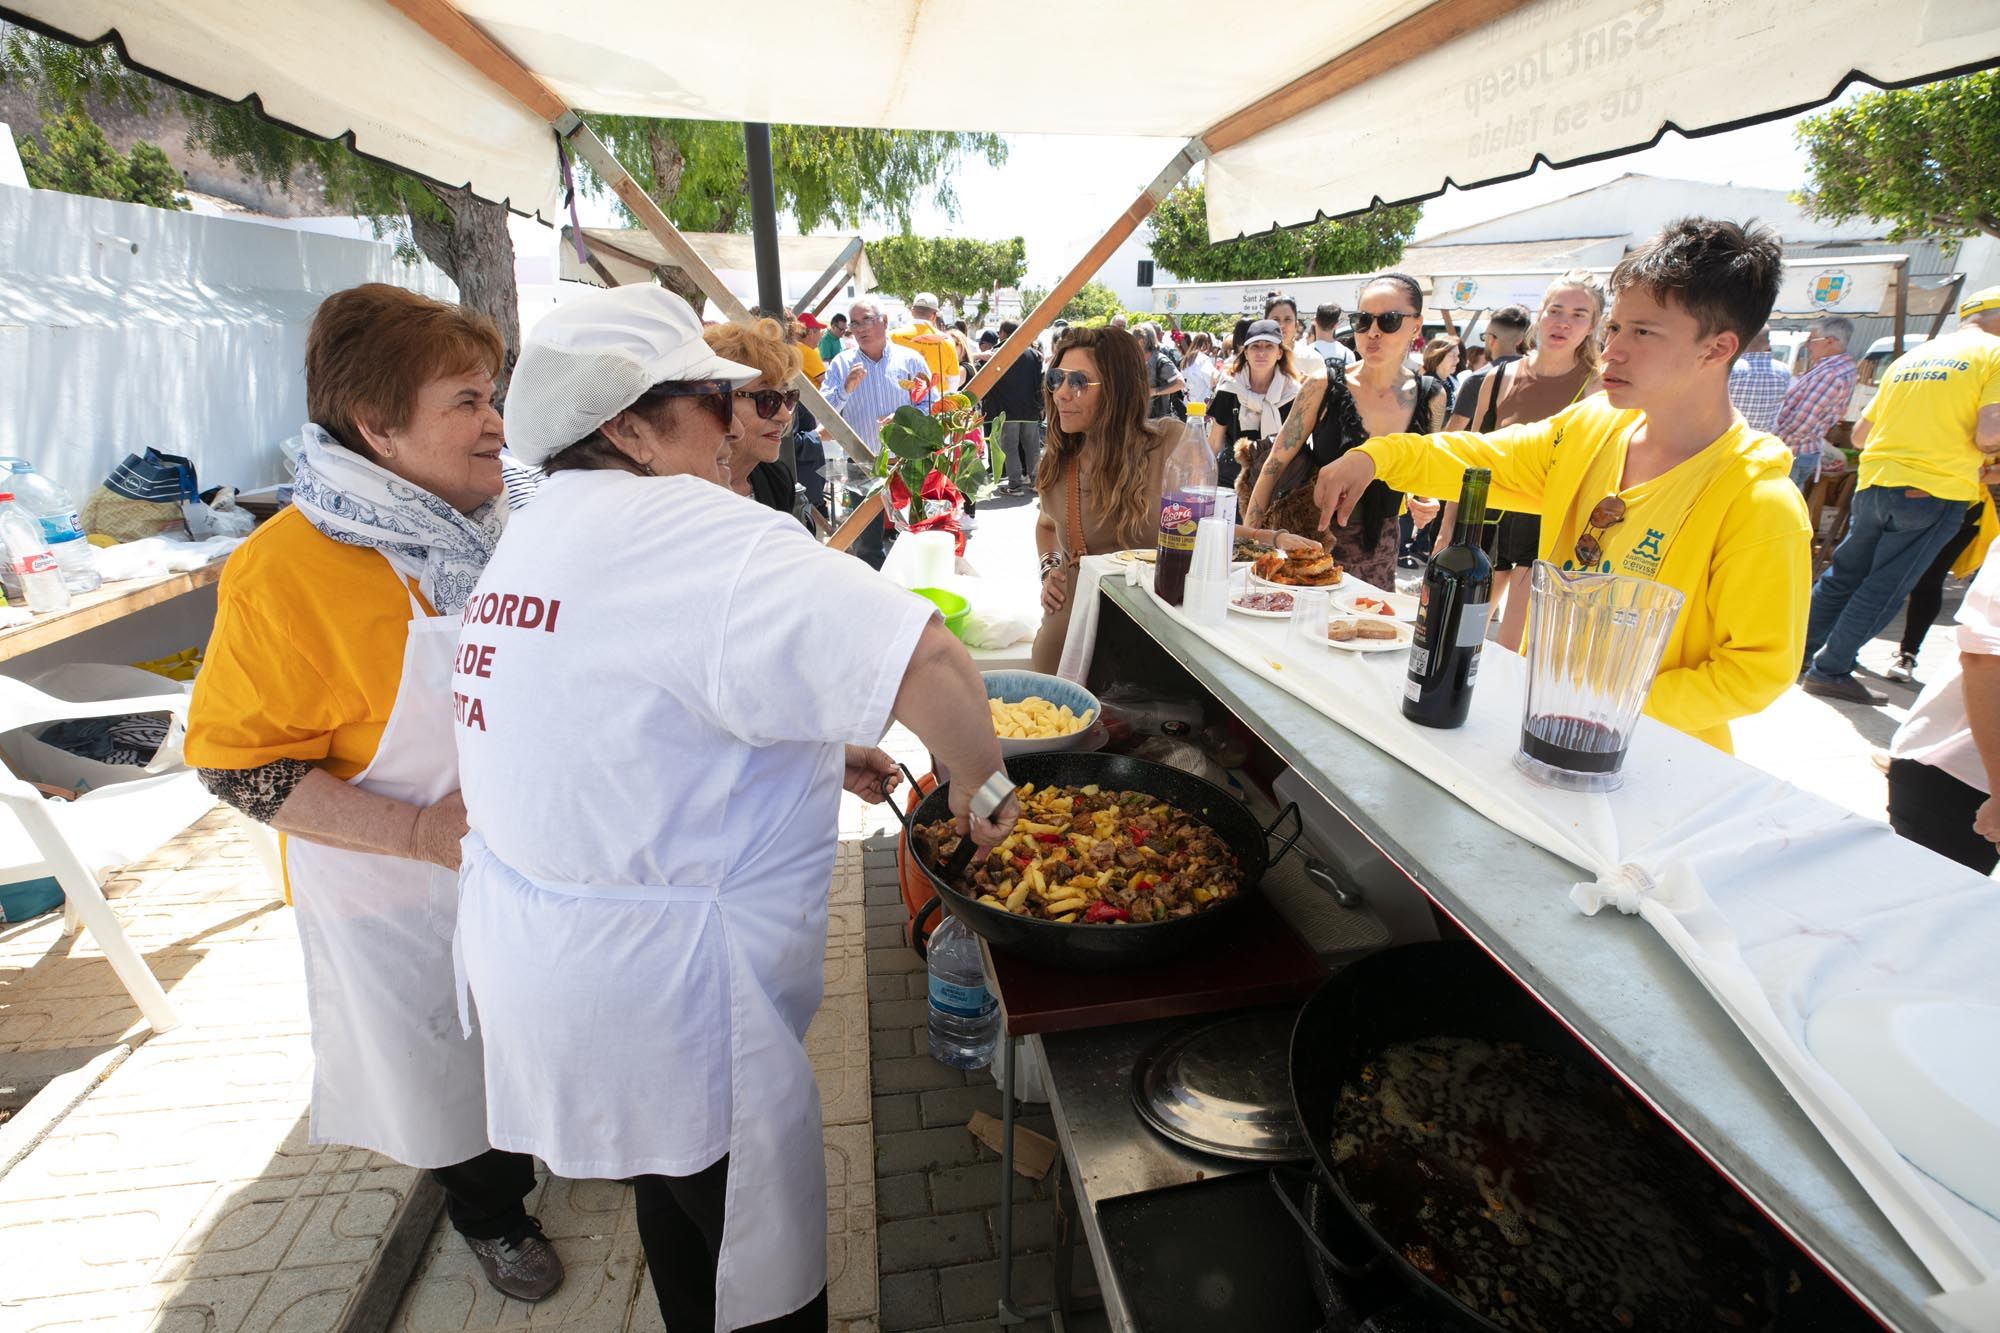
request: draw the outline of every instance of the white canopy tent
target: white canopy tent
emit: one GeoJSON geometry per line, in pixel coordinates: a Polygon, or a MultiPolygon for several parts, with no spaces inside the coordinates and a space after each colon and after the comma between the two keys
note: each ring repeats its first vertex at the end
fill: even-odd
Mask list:
{"type": "MultiPolygon", "coordinates": [[[[1232,11],[1222,44],[1198,39],[1214,25],[1214,6],[1189,0],[1086,4],[1025,0],[1000,12],[982,0],[767,0],[753,32],[738,14],[622,0],[94,0],[0,0],[0,14],[81,43],[116,39],[131,64],[225,99],[254,97],[271,118],[320,137],[350,136],[359,151],[552,220],[559,189],[558,134],[604,178],[641,223],[732,319],[745,310],[575,113],[575,109],[725,120],[961,129],[1187,136],[1187,142],[972,382],[983,390],[1195,164],[1206,161],[1211,235],[1218,239],[1436,193],[1648,145],[1669,128],[1704,132],[1790,113],[1829,100],[1852,78],[1899,86],[2000,63],[2000,3],[1984,0],[1506,0],[1360,0],[1346,5],[1263,4],[1232,11]],[[975,50],[983,67],[1008,71],[1005,97],[940,97],[936,80],[975,50]],[[763,68],[839,70],[839,97],[821,80],[745,76],[745,50],[752,45],[763,68]]],[[[1946,1290],[1972,1289],[1992,1276],[1987,1262],[1949,1229],[1908,1237],[1946,1290]]]]}

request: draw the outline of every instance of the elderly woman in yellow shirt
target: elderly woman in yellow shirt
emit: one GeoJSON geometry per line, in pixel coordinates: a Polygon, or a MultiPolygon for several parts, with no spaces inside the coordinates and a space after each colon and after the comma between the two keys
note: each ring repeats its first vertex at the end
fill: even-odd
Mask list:
{"type": "Polygon", "coordinates": [[[1791,686],[1799,671],[1809,593],[1811,536],[1803,501],[1789,481],[1790,452],[1780,440],[1749,429],[1727,398],[1728,370],[1736,355],[1767,319],[1779,288],[1782,254],[1773,233],[1694,217],[1676,223],[1626,257],[1614,271],[1601,383],[1605,391],[1553,416],[1490,434],[1394,435],[1376,438],[1320,472],[1315,494],[1327,519],[1344,517],[1377,475],[1397,490],[1452,495],[1467,467],[1491,468],[1497,504],[1542,515],[1540,557],[1565,567],[1657,579],[1686,595],[1646,704],[1649,715],[1727,751],[1730,720],[1758,713],[1791,686]]]}
{"type": "Polygon", "coordinates": [[[303,952],[314,1062],[310,1140],[364,1147],[409,1166],[431,1169],[444,1190],[448,1213],[496,1289],[519,1300],[542,1300],[562,1282],[562,1265],[522,1203],[535,1184],[533,1159],[489,1146],[481,1043],[460,1035],[451,956],[464,816],[454,741],[451,673],[462,609],[504,528],[502,421],[492,399],[505,348],[490,320],[391,286],[372,283],[327,297],[314,317],[305,349],[308,422],[291,506],[264,525],[229,558],[219,587],[216,622],[193,696],[184,754],[219,798],[285,835],[285,864],[303,952]]]}

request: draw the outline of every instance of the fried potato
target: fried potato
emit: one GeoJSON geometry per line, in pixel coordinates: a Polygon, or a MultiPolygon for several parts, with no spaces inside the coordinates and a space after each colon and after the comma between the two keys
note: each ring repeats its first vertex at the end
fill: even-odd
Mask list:
{"type": "Polygon", "coordinates": [[[1076,733],[1089,726],[1095,717],[1095,710],[1087,709],[1079,716],[1066,705],[1058,706],[1039,696],[1030,695],[1016,702],[989,699],[989,709],[996,734],[1002,738],[1031,740],[1055,738],[1076,733]]]}

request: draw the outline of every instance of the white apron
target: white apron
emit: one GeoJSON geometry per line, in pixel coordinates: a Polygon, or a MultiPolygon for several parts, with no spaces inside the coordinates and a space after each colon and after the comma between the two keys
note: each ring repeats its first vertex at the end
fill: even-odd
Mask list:
{"type": "MultiPolygon", "coordinates": [[[[286,860],[304,955],[314,1063],[310,1141],[364,1147],[411,1167],[432,1168],[460,1163],[487,1151],[482,1050],[476,1037],[468,1041],[457,1023],[450,942],[456,920],[457,873],[424,862],[336,848],[288,836],[286,860]]],[[[428,616],[414,595],[397,697],[372,763],[351,782],[367,792],[420,806],[431,804],[458,787],[450,681],[461,618],[428,616]]]]}
{"type": "MultiPolygon", "coordinates": [[[[463,910],[458,937],[462,1011],[469,994],[484,1033],[495,1144],[540,1155],[552,1164],[596,1162],[625,1175],[633,1167],[615,1165],[626,1139],[662,1112],[657,1101],[625,1082],[624,1105],[610,1105],[600,1050],[585,1016],[565,1004],[570,980],[590,975],[593,945],[611,913],[628,952],[644,955],[655,940],[663,956],[692,936],[726,954],[730,1103],[725,1223],[717,1273],[717,1333],[775,1319],[807,1304],[826,1283],[826,1179],[819,1093],[801,1038],[817,1002],[825,938],[824,914],[801,915],[796,888],[787,884],[659,885],[554,883],[526,878],[501,861],[474,829],[464,841],[463,910]],[[502,1126],[536,1124],[536,1142],[515,1141],[502,1126]],[[808,955],[813,974],[810,988],[791,975],[808,955]],[[532,942],[535,958],[512,956],[532,942]]],[[[618,1044],[644,1049],[647,1034],[667,1024],[697,1022],[664,975],[633,978],[635,997],[620,1013],[618,1044]]]]}

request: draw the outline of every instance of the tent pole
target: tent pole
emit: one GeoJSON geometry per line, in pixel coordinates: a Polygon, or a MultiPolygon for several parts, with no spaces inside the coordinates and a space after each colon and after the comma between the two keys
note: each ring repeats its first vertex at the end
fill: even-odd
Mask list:
{"type": "Polygon", "coordinates": [[[769,123],[747,122],[743,125],[759,305],[767,311],[778,312],[784,305],[777,235],[777,221],[769,123]]]}
{"type": "Polygon", "coordinates": [[[862,251],[863,245],[861,238],[857,236],[844,247],[833,263],[800,294],[795,303],[795,308],[802,311],[809,310],[817,316],[818,307],[812,304],[822,293],[822,288],[832,283],[836,292],[839,284],[836,280],[846,272],[862,251]]]}
{"type": "Polygon", "coordinates": [[[1907,324],[1907,287],[1909,272],[1909,262],[1907,258],[1897,264],[1894,304],[1894,331],[1892,357],[1899,357],[1903,354],[1907,324]]]}
{"type": "Polygon", "coordinates": [[[1148,218],[1158,204],[1196,165],[1207,158],[1207,149],[1199,138],[1190,140],[1087,253],[1032,311],[1026,312],[1018,328],[974,376],[962,391],[976,398],[990,388],[1129,236],[1148,218]]]}
{"type": "Polygon", "coordinates": [[[1929,331],[1929,338],[1934,339],[1938,337],[1947,316],[1955,311],[1966,276],[1965,272],[1959,272],[1953,276],[1951,285],[1929,331]]]}
{"type": "Polygon", "coordinates": [[[846,280],[855,276],[860,256],[857,252],[856,258],[843,268],[836,280],[817,301],[813,308],[812,313],[819,317],[839,297],[841,289],[846,280]]]}

